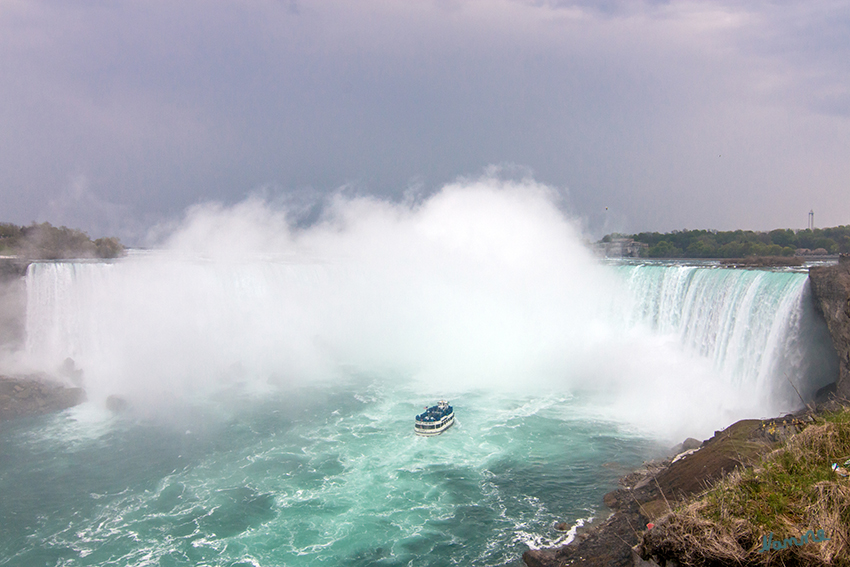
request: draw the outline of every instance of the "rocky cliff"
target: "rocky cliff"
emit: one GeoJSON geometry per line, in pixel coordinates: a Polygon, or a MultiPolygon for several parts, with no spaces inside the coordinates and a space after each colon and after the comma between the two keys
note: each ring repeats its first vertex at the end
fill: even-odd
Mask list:
{"type": "Polygon", "coordinates": [[[816,307],[824,316],[836,351],[840,360],[840,368],[836,383],[836,395],[850,400],[850,255],[841,254],[838,265],[826,267],[814,267],[810,269],[809,276],[816,307]]]}

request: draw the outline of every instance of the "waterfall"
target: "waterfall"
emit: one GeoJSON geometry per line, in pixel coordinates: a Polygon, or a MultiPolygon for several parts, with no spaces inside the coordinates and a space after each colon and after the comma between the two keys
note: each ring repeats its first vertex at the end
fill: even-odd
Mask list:
{"type": "Polygon", "coordinates": [[[642,264],[617,267],[628,288],[626,315],[629,324],[645,326],[653,332],[674,336],[684,349],[711,360],[715,368],[735,383],[751,384],[764,397],[799,400],[793,389],[794,385],[809,398],[817,387],[830,383],[835,376],[836,366],[827,329],[814,310],[806,273],[789,271],[751,270],[693,266],[642,264]]]}
{"type": "MultiPolygon", "coordinates": [[[[407,374],[449,372],[449,366],[473,374],[478,366],[489,382],[504,367],[514,374],[527,372],[619,374],[622,367],[608,368],[599,356],[611,357],[621,346],[602,351],[594,345],[594,334],[610,345],[622,339],[623,333],[655,341],[634,348],[659,350],[665,357],[676,351],[711,365],[722,383],[784,408],[800,402],[791,384],[807,397],[833,377],[835,366],[825,327],[813,311],[805,273],[644,264],[610,267],[622,287],[601,288],[596,296],[578,298],[594,309],[579,311],[563,306],[563,297],[545,295],[537,302],[512,292],[488,298],[487,289],[479,286],[446,292],[444,280],[417,281],[418,277],[392,279],[344,267],[315,263],[255,262],[224,264],[143,258],[115,263],[32,263],[27,275],[27,351],[32,358],[58,366],[67,356],[74,359],[100,383],[154,384],[160,389],[177,382],[186,390],[238,373],[256,377],[333,374],[341,364],[386,369],[407,374]],[[616,296],[608,314],[600,315],[604,295],[616,296]]],[[[624,376],[605,376],[602,380],[617,383],[629,380],[624,376]]],[[[567,376],[568,384],[581,384],[580,376],[567,376]]]]}

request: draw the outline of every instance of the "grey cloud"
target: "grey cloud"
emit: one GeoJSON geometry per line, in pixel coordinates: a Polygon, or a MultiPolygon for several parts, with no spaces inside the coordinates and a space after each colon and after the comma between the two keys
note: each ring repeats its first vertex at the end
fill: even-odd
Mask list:
{"type": "MultiPolygon", "coordinates": [[[[209,200],[236,202],[263,186],[271,193],[328,193],[345,186],[401,200],[412,183],[429,192],[460,175],[475,175],[491,164],[514,163],[529,168],[540,182],[569,189],[573,208],[595,231],[691,228],[770,228],[797,225],[798,207],[829,209],[822,222],[846,223],[850,214],[843,196],[846,165],[818,157],[819,192],[806,205],[796,196],[816,156],[840,155],[843,141],[819,116],[847,120],[848,20],[834,3],[689,3],[464,1],[424,3],[259,1],[243,3],[208,1],[126,3],[38,2],[19,4],[0,15],[0,94],[8,103],[0,112],[0,189],[10,221],[23,222],[59,213],[43,204],[61,202],[70,178],[85,175],[91,192],[125,212],[129,224],[178,215],[186,206],[209,200]]],[[[90,227],[95,220],[74,215],[70,206],[66,216],[90,227]]]]}

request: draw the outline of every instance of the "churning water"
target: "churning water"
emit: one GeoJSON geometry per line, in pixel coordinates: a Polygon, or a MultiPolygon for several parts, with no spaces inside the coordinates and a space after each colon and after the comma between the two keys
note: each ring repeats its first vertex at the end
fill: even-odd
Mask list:
{"type": "Polygon", "coordinates": [[[551,529],[556,520],[577,524],[602,513],[601,498],[623,473],[687,435],[703,437],[739,418],[768,415],[800,404],[792,384],[807,397],[836,370],[825,332],[812,310],[805,274],[673,265],[602,265],[593,260],[545,187],[482,182],[452,187],[410,208],[365,199],[339,200],[316,227],[294,232],[278,214],[259,203],[195,209],[160,252],[135,254],[115,263],[33,263],[27,275],[27,344],[19,363],[51,370],[70,357],[81,370],[90,402],[62,413],[5,423],[0,433],[0,565],[514,565],[526,547],[553,544],[565,538],[551,529]],[[413,434],[413,416],[445,396],[454,405],[458,424],[439,437],[422,439],[413,434]],[[128,409],[115,413],[105,409],[108,396],[121,397],[128,409]]]}

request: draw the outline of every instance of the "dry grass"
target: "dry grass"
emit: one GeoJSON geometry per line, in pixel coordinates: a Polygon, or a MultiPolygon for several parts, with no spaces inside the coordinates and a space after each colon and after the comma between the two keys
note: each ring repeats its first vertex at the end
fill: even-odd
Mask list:
{"type": "Polygon", "coordinates": [[[682,565],[740,565],[785,566],[798,565],[850,567],[850,479],[839,477],[829,467],[834,462],[842,463],[850,457],[850,409],[825,417],[788,440],[785,446],[772,452],[753,468],[732,472],[707,491],[693,498],[659,521],[653,529],[646,533],[640,545],[642,556],[676,561],[682,565]],[[810,530],[817,535],[819,528],[829,540],[798,545],[790,544],[783,549],[758,552],[763,549],[763,537],[772,534],[773,541],[783,541],[787,538],[799,538],[810,530]]]}

